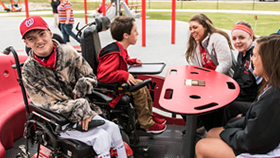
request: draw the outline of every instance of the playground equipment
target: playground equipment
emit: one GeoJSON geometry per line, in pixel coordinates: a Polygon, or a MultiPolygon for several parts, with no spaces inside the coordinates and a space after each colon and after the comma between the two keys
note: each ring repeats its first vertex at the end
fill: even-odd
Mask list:
{"type": "MultiPolygon", "coordinates": [[[[114,3],[110,4],[105,4],[106,16],[107,17],[111,20],[115,17],[116,13],[116,7],[114,3]]],[[[103,10],[102,4],[100,4],[96,11],[96,13],[87,14],[87,17],[93,17],[97,18],[102,16],[103,10]]]]}
{"type": "Polygon", "coordinates": [[[128,5],[124,2],[122,0],[121,5],[122,5],[124,10],[125,16],[130,17],[136,18],[140,18],[141,16],[141,14],[140,13],[136,13],[129,9],[128,5]]]}
{"type": "Polygon", "coordinates": [[[21,4],[21,0],[18,1],[20,2],[15,2],[14,0],[10,0],[11,4],[11,9],[5,6],[3,2],[0,0],[0,4],[3,6],[4,10],[8,12],[13,11],[13,12],[17,11],[21,11],[22,9],[21,4]]]}
{"type": "MultiPolygon", "coordinates": [[[[146,45],[146,1],[144,0],[142,0],[141,6],[141,10],[142,18],[141,16],[142,24],[142,46],[145,47],[146,45]]],[[[172,18],[171,23],[172,21],[171,30],[171,44],[175,44],[175,30],[176,10],[176,0],[172,0],[172,18]]],[[[84,0],[85,19],[85,21],[86,25],[88,23],[87,18],[87,0],[84,0]]],[[[28,0],[25,0],[25,7],[26,17],[29,17],[28,0]]],[[[102,4],[104,4],[104,9],[105,7],[105,0],[102,0],[102,4]]],[[[118,7],[117,9],[117,14],[118,12],[118,7]]],[[[105,16],[105,15],[106,14],[102,15],[105,16]]],[[[104,11],[103,13],[105,13],[104,11]]]]}
{"type": "Polygon", "coordinates": [[[112,2],[112,4],[109,4],[105,3],[105,7],[101,4],[98,7],[96,11],[96,13],[87,14],[87,17],[93,17],[98,18],[96,17],[101,17],[104,11],[103,11],[104,9],[105,8],[106,12],[105,16],[109,18],[111,21],[117,14],[117,16],[121,16],[122,11],[120,9],[120,5],[121,7],[122,5],[125,16],[130,17],[136,18],[140,18],[141,17],[141,13],[136,13],[132,10],[130,8],[136,7],[139,5],[128,5],[124,2],[122,1],[116,0],[116,5],[115,2],[112,2]]]}

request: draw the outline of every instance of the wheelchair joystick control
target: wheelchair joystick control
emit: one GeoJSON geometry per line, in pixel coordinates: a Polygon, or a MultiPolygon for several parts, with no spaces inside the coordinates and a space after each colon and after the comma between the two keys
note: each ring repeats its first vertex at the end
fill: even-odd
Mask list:
{"type": "Polygon", "coordinates": [[[61,132],[62,130],[62,129],[61,125],[58,124],[55,129],[55,132],[61,132]]]}

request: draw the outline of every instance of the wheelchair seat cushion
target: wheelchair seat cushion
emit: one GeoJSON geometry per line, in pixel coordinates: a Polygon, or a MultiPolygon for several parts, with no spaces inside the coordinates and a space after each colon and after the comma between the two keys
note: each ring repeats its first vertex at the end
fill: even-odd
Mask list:
{"type": "MultiPolygon", "coordinates": [[[[123,109],[128,107],[130,102],[131,102],[132,98],[128,95],[123,95],[119,101],[113,108],[116,109],[123,109]]],[[[111,109],[112,107],[108,104],[104,104],[102,105],[98,105],[101,106],[103,108],[107,109],[111,109]]]]}
{"type": "Polygon", "coordinates": [[[96,154],[92,147],[93,146],[88,146],[88,145],[80,141],[72,139],[66,139],[58,138],[58,143],[61,148],[61,151],[65,154],[72,158],[86,158],[91,156],[95,156],[96,154]]]}
{"type": "Polygon", "coordinates": [[[126,106],[130,103],[130,102],[132,98],[128,95],[123,95],[119,101],[116,106],[123,106],[121,107],[126,106]]]}

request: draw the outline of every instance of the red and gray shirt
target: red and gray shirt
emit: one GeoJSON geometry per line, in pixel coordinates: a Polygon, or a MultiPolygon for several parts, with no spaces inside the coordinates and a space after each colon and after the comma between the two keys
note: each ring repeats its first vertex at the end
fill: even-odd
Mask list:
{"type": "Polygon", "coordinates": [[[206,50],[206,49],[201,46],[200,45],[201,60],[202,67],[207,68],[213,70],[215,70],[217,66],[216,66],[210,57],[206,50]]]}

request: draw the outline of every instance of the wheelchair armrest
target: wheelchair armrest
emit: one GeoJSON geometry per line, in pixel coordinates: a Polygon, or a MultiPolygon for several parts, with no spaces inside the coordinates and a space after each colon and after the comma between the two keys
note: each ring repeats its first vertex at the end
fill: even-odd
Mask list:
{"type": "MultiPolygon", "coordinates": [[[[105,121],[103,120],[91,120],[88,125],[88,130],[89,130],[98,126],[105,124],[105,121]]],[[[86,132],[86,131],[82,129],[82,124],[77,123],[77,127],[74,129],[81,131],[82,132],[86,132]]]]}
{"type": "Polygon", "coordinates": [[[50,120],[52,124],[53,123],[56,123],[62,126],[68,123],[69,123],[68,119],[67,119],[61,115],[59,114],[48,111],[37,106],[32,103],[29,103],[29,105],[33,110],[34,111],[42,115],[46,118],[50,120]]]}
{"type": "Polygon", "coordinates": [[[118,88],[119,83],[106,83],[98,82],[97,88],[103,88],[111,90],[117,90],[118,88]]]}
{"type": "MultiPolygon", "coordinates": [[[[19,66],[22,67],[24,64],[24,62],[21,62],[19,66]]],[[[16,69],[16,64],[13,64],[12,67],[14,69],[16,69]]]]}
{"type": "Polygon", "coordinates": [[[96,98],[96,99],[104,101],[108,103],[109,102],[113,100],[111,99],[113,98],[109,97],[108,96],[96,91],[93,91],[91,95],[91,97],[96,98]]]}
{"type": "Polygon", "coordinates": [[[152,82],[152,79],[150,78],[145,80],[144,81],[133,86],[129,86],[127,89],[127,91],[132,92],[133,92],[147,85],[152,82]]]}
{"type": "Polygon", "coordinates": [[[127,92],[127,91],[129,92],[133,92],[147,85],[152,82],[152,79],[151,78],[144,80],[144,81],[133,86],[130,86],[126,83],[125,83],[119,87],[119,84],[117,83],[108,83],[110,84],[98,82],[98,84],[97,88],[102,90],[102,88],[107,89],[113,91],[119,90],[127,92]]]}

